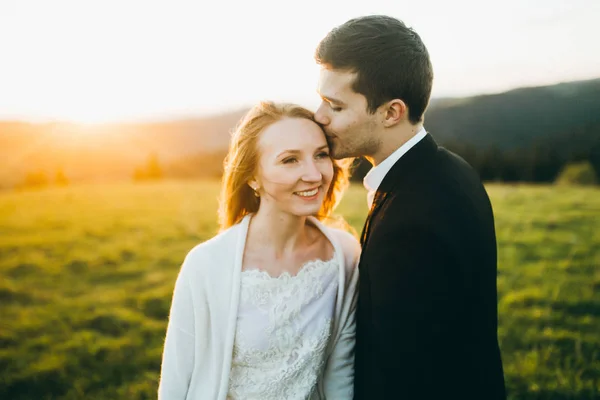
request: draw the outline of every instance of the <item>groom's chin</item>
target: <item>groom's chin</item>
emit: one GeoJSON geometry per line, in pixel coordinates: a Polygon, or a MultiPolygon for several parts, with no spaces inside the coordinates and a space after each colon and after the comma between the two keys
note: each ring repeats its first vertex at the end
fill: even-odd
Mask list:
{"type": "Polygon", "coordinates": [[[332,139],[329,139],[328,142],[330,150],[330,155],[333,159],[338,160],[345,158],[344,154],[340,151],[339,146],[336,146],[336,145],[332,139]]]}
{"type": "Polygon", "coordinates": [[[337,152],[332,148],[330,151],[330,153],[331,157],[335,160],[341,160],[346,157],[342,157],[344,156],[338,152],[337,152]]]}
{"type": "Polygon", "coordinates": [[[331,157],[335,160],[341,160],[345,159],[349,157],[349,155],[334,146],[331,146],[330,151],[331,157]]]}

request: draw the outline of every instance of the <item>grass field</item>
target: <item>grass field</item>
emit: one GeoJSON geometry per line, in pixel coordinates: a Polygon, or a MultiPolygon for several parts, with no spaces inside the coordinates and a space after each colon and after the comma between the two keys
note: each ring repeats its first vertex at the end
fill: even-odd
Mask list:
{"type": "MultiPolygon", "coordinates": [[[[217,182],[163,182],[159,183],[72,187],[39,191],[0,193],[0,399],[155,399],[164,336],[174,280],[183,257],[191,247],[215,234],[217,182]]],[[[499,249],[499,332],[510,399],[600,399],[600,189],[489,185],[488,189],[495,209],[499,249]]],[[[363,188],[353,186],[338,210],[359,232],[367,211],[363,188]]]]}

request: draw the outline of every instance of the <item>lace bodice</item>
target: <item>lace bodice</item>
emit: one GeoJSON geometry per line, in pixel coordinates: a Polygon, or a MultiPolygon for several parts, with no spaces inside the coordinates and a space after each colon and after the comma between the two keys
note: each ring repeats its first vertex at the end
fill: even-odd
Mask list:
{"type": "Polygon", "coordinates": [[[335,257],[327,261],[318,260],[307,262],[296,275],[292,276],[287,273],[275,278],[263,271],[251,270],[242,271],[240,299],[229,386],[228,400],[246,399],[275,400],[308,399],[315,388],[325,362],[325,351],[331,331],[338,285],[338,264],[335,257]]]}

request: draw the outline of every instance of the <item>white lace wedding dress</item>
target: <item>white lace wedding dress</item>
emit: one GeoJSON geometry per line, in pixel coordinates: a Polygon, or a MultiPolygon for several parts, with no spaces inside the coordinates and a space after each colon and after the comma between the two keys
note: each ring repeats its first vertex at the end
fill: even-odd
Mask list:
{"type": "Polygon", "coordinates": [[[338,285],[338,264],[334,257],[327,261],[318,260],[307,262],[294,277],[286,273],[278,277],[272,277],[262,270],[247,270],[242,272],[240,300],[229,385],[228,399],[235,400],[242,399],[279,400],[308,399],[315,388],[325,362],[325,350],[331,333],[334,309],[338,285]]]}

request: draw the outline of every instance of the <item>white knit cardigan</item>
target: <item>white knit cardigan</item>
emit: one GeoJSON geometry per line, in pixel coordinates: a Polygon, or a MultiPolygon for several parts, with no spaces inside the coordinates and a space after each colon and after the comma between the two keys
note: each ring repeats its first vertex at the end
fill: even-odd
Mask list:
{"type": "MultiPolygon", "coordinates": [[[[192,249],[185,258],[175,284],[164,348],[158,394],[159,400],[226,400],[228,389],[238,308],[243,254],[251,215],[247,215],[241,222],[192,249]]],[[[310,217],[310,221],[323,232],[333,245],[339,266],[339,284],[334,315],[333,328],[326,354],[326,362],[312,399],[353,399],[355,323],[354,315],[357,295],[359,244],[351,234],[341,230],[325,226],[315,218],[310,217]]]]}

